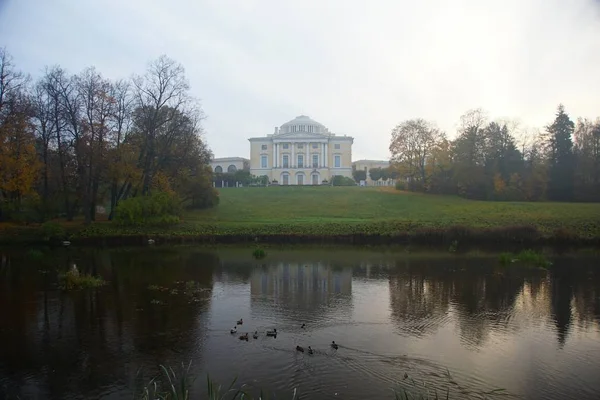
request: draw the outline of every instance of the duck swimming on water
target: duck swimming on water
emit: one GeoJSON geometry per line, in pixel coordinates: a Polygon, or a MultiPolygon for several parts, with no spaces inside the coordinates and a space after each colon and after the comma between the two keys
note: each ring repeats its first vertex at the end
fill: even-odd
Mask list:
{"type": "Polygon", "coordinates": [[[338,345],[334,342],[336,341],[332,341],[331,346],[333,348],[337,350],[338,349],[338,345]]]}
{"type": "Polygon", "coordinates": [[[242,325],[243,323],[243,319],[241,319],[237,321],[237,325],[242,325]]]}
{"type": "Polygon", "coordinates": [[[255,339],[258,339],[259,335],[258,336],[258,331],[255,331],[253,335],[254,340],[255,339]]]}
{"type": "Polygon", "coordinates": [[[308,354],[313,354],[314,352],[312,348],[310,347],[312,346],[308,346],[308,354]]]}
{"type": "Polygon", "coordinates": [[[235,325],[230,331],[231,334],[235,334],[237,332],[237,328],[235,325]]]}
{"type": "Polygon", "coordinates": [[[297,347],[296,345],[296,350],[300,352],[304,352],[304,348],[298,345],[297,347]]]}
{"type": "Polygon", "coordinates": [[[245,340],[247,341],[249,340],[248,335],[248,333],[246,333],[242,335],[238,338],[241,340],[245,340]]]}
{"type": "Polygon", "coordinates": [[[271,330],[267,330],[266,334],[267,336],[271,336],[276,337],[277,335],[277,330],[275,329],[271,330]]]}

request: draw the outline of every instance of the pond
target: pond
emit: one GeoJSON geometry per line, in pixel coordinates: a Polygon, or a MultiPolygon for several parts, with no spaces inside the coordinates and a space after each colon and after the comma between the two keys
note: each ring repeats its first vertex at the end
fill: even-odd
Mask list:
{"type": "Polygon", "coordinates": [[[425,389],[452,398],[509,397],[529,399],[600,399],[600,255],[590,251],[551,255],[552,266],[547,270],[500,264],[497,253],[471,252],[467,254],[414,250],[335,248],[268,248],[265,259],[254,260],[251,248],[227,247],[214,248],[149,246],[144,248],[92,249],[64,248],[39,252],[23,249],[0,249],[0,398],[19,399],[134,398],[140,388],[159,372],[160,363],[177,370],[191,361],[192,393],[200,397],[206,393],[206,374],[225,387],[237,376],[237,383],[256,393],[261,388],[283,399],[291,399],[294,389],[305,399],[394,399],[393,389],[417,393],[425,389]],[[75,266],[81,271],[101,275],[108,283],[100,288],[65,292],[57,289],[57,272],[75,266]],[[296,345],[313,347],[314,354],[296,352],[296,345]],[[243,321],[234,336],[229,331],[241,317],[243,321]],[[265,330],[277,328],[278,337],[266,337],[265,330]],[[243,332],[251,332],[248,342],[237,339],[243,332]],[[339,344],[337,351],[330,346],[331,340],[339,344]]]}

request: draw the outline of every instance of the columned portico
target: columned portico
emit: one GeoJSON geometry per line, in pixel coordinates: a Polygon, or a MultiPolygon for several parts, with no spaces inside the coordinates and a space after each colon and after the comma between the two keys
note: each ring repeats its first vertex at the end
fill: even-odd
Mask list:
{"type": "Polygon", "coordinates": [[[333,134],[323,125],[305,116],[300,116],[274,129],[274,134],[249,139],[251,146],[251,174],[257,176],[267,176],[271,184],[277,183],[281,185],[319,185],[330,181],[335,174],[352,178],[351,150],[353,142],[352,137],[333,134]]]}

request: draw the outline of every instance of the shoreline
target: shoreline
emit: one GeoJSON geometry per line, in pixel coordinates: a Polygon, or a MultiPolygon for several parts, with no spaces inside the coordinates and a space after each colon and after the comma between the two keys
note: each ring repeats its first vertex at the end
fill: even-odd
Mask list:
{"type": "Polygon", "coordinates": [[[33,226],[16,226],[0,229],[0,245],[62,245],[62,240],[68,240],[71,245],[86,246],[130,246],[147,245],[150,238],[157,244],[265,244],[288,245],[304,244],[309,245],[347,245],[354,246],[377,245],[444,245],[449,246],[470,245],[520,245],[561,247],[568,246],[583,247],[600,246],[600,235],[583,235],[561,228],[548,232],[542,232],[537,227],[525,225],[487,228],[464,226],[435,227],[411,223],[410,226],[396,222],[364,224],[301,224],[279,225],[235,224],[236,226],[218,226],[214,225],[196,226],[192,229],[185,229],[185,226],[170,228],[145,227],[141,228],[126,228],[109,225],[111,223],[101,222],[86,227],[80,226],[65,227],[66,234],[64,238],[44,239],[40,234],[40,228],[33,226]]]}

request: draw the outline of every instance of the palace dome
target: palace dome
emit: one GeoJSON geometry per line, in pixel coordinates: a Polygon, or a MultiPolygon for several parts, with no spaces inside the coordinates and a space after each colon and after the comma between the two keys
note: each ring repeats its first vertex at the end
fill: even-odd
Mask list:
{"type": "Polygon", "coordinates": [[[278,133],[302,132],[319,133],[328,133],[328,129],[322,124],[316,121],[305,115],[301,115],[285,123],[279,128],[278,133]]]}

